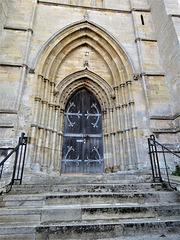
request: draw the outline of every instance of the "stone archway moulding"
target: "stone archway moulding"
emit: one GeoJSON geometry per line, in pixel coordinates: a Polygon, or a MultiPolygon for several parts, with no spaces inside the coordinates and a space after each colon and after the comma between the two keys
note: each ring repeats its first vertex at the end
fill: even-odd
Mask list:
{"type": "Polygon", "coordinates": [[[124,56],[129,65],[130,65],[133,75],[136,75],[136,71],[134,67],[133,63],[130,57],[127,53],[125,49],[119,41],[109,32],[101,26],[89,20],[83,20],[70,24],[63,28],[58,31],[54,34],[44,43],[33,62],[31,69],[35,70],[41,74],[42,69],[43,65],[41,64],[40,63],[41,67],[38,67],[39,63],[45,62],[45,60],[49,55],[52,49],[55,49],[57,44],[65,37],[71,34],[79,29],[83,29],[83,26],[87,28],[88,29],[94,28],[94,32],[95,31],[99,30],[102,35],[102,38],[105,38],[105,35],[109,41],[110,39],[109,44],[113,46],[113,48],[117,50],[117,52],[120,51],[120,55],[124,56]]]}
{"type": "Polygon", "coordinates": [[[133,97],[132,80],[135,73],[134,68],[130,59],[116,39],[109,34],[106,30],[91,22],[86,20],[68,26],[57,33],[44,45],[38,55],[34,65],[35,71],[35,76],[34,81],[37,86],[35,96],[34,121],[31,125],[31,145],[30,156],[31,166],[37,166],[46,171],[50,170],[59,171],[61,166],[61,160],[64,112],[65,106],[70,96],[77,90],[84,87],[94,94],[100,103],[103,114],[103,129],[104,157],[105,171],[113,171],[131,169],[135,169],[138,165],[138,150],[136,141],[137,137],[134,102],[133,97]],[[112,80],[111,83],[95,72],[92,71],[87,67],[77,71],[69,73],[62,79],[56,79],[57,72],[66,56],[72,51],[83,44],[87,44],[93,48],[103,60],[112,80]]]}
{"type": "Polygon", "coordinates": [[[72,73],[56,84],[54,91],[54,92],[58,94],[58,95],[55,102],[60,103],[61,106],[64,110],[67,101],[72,94],[80,88],[84,87],[90,90],[97,98],[101,105],[102,111],[104,111],[108,108],[112,108],[112,100],[115,96],[115,94],[114,90],[107,81],[95,73],[86,68],[83,70],[72,73]]]}

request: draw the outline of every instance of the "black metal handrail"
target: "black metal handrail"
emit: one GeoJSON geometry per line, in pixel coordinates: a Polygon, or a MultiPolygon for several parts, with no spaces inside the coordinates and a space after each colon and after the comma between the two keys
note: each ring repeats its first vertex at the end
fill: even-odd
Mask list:
{"type": "Polygon", "coordinates": [[[155,183],[156,181],[163,182],[161,174],[161,170],[159,160],[159,154],[161,153],[163,156],[164,163],[166,171],[167,178],[169,186],[173,189],[176,190],[176,188],[172,187],[170,181],[169,176],[167,163],[166,159],[166,155],[164,154],[168,153],[172,154],[177,157],[180,158],[180,156],[162,144],[155,140],[155,136],[154,135],[150,135],[150,138],[148,138],[149,153],[150,157],[151,166],[152,170],[153,180],[155,183]],[[162,148],[161,149],[161,151],[158,150],[158,147],[162,148]]]}
{"type": "Polygon", "coordinates": [[[22,183],[23,174],[24,170],[25,159],[26,153],[27,143],[27,139],[29,138],[25,137],[25,133],[23,133],[22,133],[20,138],[19,136],[19,141],[16,147],[0,162],[0,181],[2,178],[3,174],[4,164],[9,160],[11,156],[15,153],[15,156],[13,165],[12,176],[9,185],[10,189],[6,192],[10,192],[12,188],[13,184],[14,186],[15,181],[19,181],[20,186],[22,183]]]}

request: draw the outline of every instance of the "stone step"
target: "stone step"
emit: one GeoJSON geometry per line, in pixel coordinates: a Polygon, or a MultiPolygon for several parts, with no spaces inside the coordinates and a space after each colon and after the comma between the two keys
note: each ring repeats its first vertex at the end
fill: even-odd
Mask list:
{"type": "Polygon", "coordinates": [[[178,195],[175,194],[177,193],[171,192],[162,192],[158,191],[160,192],[142,192],[138,193],[134,192],[114,193],[79,193],[57,194],[47,194],[46,197],[45,201],[45,205],[51,206],[54,205],[54,206],[61,205],[71,205],[78,204],[76,205],[97,204],[113,204],[136,203],[140,204],[147,203],[167,203],[178,202],[178,195]]]}
{"type": "Polygon", "coordinates": [[[112,204],[133,203],[137,203],[141,204],[146,203],[157,203],[159,202],[166,203],[179,202],[178,195],[174,192],[164,192],[159,191],[157,192],[134,192],[112,193],[74,193],[42,194],[9,195],[5,195],[1,198],[1,202],[3,206],[7,207],[18,206],[22,207],[25,206],[35,206],[39,207],[45,205],[49,206],[56,205],[54,206],[61,205],[73,205],[78,204],[76,205],[91,204],[112,204]]]}
{"type": "Polygon", "coordinates": [[[22,207],[27,206],[31,207],[32,206],[41,207],[44,205],[50,206],[65,205],[73,205],[78,204],[76,205],[99,204],[112,204],[135,203],[141,204],[146,203],[170,203],[179,201],[179,196],[174,192],[166,192],[162,191],[152,192],[130,192],[108,193],[110,192],[104,193],[99,193],[95,192],[91,193],[82,192],[76,193],[62,193],[54,194],[56,193],[42,194],[38,194],[6,195],[0,196],[0,207],[22,207]]]}
{"type": "Polygon", "coordinates": [[[17,185],[13,186],[13,189],[10,194],[19,194],[24,193],[22,194],[39,193],[56,192],[60,193],[77,192],[113,192],[132,191],[143,191],[143,190],[147,191],[152,190],[150,191],[155,191],[164,190],[161,183],[145,183],[123,184],[116,183],[112,184],[107,184],[103,183],[95,184],[78,184],[72,183],[74,184],[56,184],[52,185],[28,184],[24,184],[19,186],[17,185]]]}
{"type": "MultiPolygon", "coordinates": [[[[165,234],[164,234],[162,230],[162,233],[158,234],[153,234],[152,236],[152,232],[150,235],[145,234],[147,235],[139,236],[127,236],[111,238],[102,238],[101,240],[179,240],[180,238],[180,234],[171,233],[165,234]]],[[[96,240],[100,240],[99,239],[100,238],[96,239],[96,240]]]]}
{"type": "Polygon", "coordinates": [[[34,194],[29,195],[28,194],[24,195],[6,195],[0,196],[0,208],[7,207],[22,207],[27,206],[32,207],[42,207],[44,203],[45,196],[40,194],[34,194]]]}
{"type": "Polygon", "coordinates": [[[26,239],[84,239],[102,239],[121,238],[125,239],[129,236],[134,236],[139,237],[144,235],[173,233],[179,234],[180,218],[180,210],[179,195],[177,192],[169,191],[158,183],[142,182],[146,177],[139,183],[136,177],[133,183],[133,173],[129,180],[124,177],[112,174],[104,176],[62,176],[57,178],[53,178],[48,181],[46,177],[34,182],[29,182],[20,186],[14,186],[11,194],[5,194],[0,196],[0,239],[19,239],[17,240],[26,239]]]}
{"type": "Polygon", "coordinates": [[[45,224],[37,225],[33,223],[12,224],[2,225],[0,227],[0,238],[7,235],[7,239],[19,239],[14,236],[24,236],[24,239],[31,239],[30,236],[34,239],[39,240],[43,240],[48,239],[52,240],[59,239],[83,239],[81,240],[90,239],[108,239],[122,237],[126,238],[124,237],[132,236],[132,237],[139,236],[144,236],[144,239],[146,239],[146,235],[161,234],[180,234],[180,221],[177,217],[168,218],[142,219],[135,219],[121,220],[117,219],[111,220],[82,221],[64,222],[50,222],[45,224]]]}
{"type": "Polygon", "coordinates": [[[82,206],[65,206],[37,208],[12,209],[6,208],[0,210],[0,225],[5,223],[14,222],[22,222],[27,221],[39,223],[50,221],[71,221],[94,220],[115,219],[150,218],[161,217],[180,216],[180,204],[164,205],[159,206],[150,204],[152,205],[142,204],[144,205],[133,204],[129,205],[125,204],[124,205],[120,205],[104,205],[82,206]]]}
{"type": "Polygon", "coordinates": [[[37,224],[33,222],[27,221],[29,222],[19,223],[14,223],[10,222],[8,223],[5,222],[3,226],[1,223],[0,228],[0,238],[1,240],[4,239],[4,240],[9,239],[17,240],[22,239],[22,240],[26,239],[30,240],[33,239],[35,240],[35,230],[37,226],[37,224]]]}
{"type": "Polygon", "coordinates": [[[46,239],[47,235],[51,239],[97,239],[124,236],[139,236],[147,234],[161,233],[163,229],[165,233],[171,232],[176,233],[180,233],[179,226],[180,228],[180,220],[175,218],[169,219],[157,218],[159,219],[151,219],[147,220],[141,219],[119,220],[101,221],[102,220],[94,221],[84,221],[80,222],[58,223],[42,225],[36,228],[36,239],[46,239]]]}
{"type": "Polygon", "coordinates": [[[16,234],[10,235],[12,234],[8,235],[7,234],[5,235],[0,235],[0,240],[35,240],[35,233],[31,233],[33,234],[16,234]]]}
{"type": "Polygon", "coordinates": [[[129,171],[122,171],[115,173],[107,173],[98,175],[96,174],[69,174],[61,175],[57,174],[56,176],[50,176],[45,174],[41,174],[35,175],[36,174],[25,173],[23,178],[23,182],[29,184],[37,184],[44,185],[65,184],[88,184],[109,183],[122,183],[120,182],[129,183],[134,183],[151,182],[152,178],[152,172],[149,170],[133,170],[129,171]]]}
{"type": "Polygon", "coordinates": [[[0,225],[1,225],[7,222],[8,223],[15,223],[20,222],[18,223],[29,222],[33,222],[40,223],[41,218],[43,211],[41,208],[37,208],[38,207],[34,208],[25,208],[21,209],[15,208],[4,208],[0,209],[0,225]]]}
{"type": "MultiPolygon", "coordinates": [[[[180,238],[180,234],[175,234],[171,233],[173,234],[160,234],[140,236],[127,236],[111,238],[102,238],[101,240],[179,240],[180,238]]],[[[35,234],[14,234],[13,237],[13,239],[11,235],[1,235],[0,238],[2,240],[25,240],[23,239],[30,240],[35,240],[35,234]]],[[[100,237],[99,239],[95,238],[96,240],[100,240],[100,237]]],[[[40,240],[45,240],[43,239],[42,239],[40,240]]],[[[79,240],[79,238],[77,239],[79,240]]]]}
{"type": "Polygon", "coordinates": [[[152,218],[164,216],[163,217],[169,216],[167,217],[174,216],[180,216],[180,205],[158,206],[146,206],[148,205],[143,206],[137,205],[139,206],[129,206],[125,205],[127,206],[99,206],[93,207],[95,206],[87,207],[82,207],[82,220],[94,220],[115,219],[129,219],[136,218],[134,219],[143,218],[152,218]]]}

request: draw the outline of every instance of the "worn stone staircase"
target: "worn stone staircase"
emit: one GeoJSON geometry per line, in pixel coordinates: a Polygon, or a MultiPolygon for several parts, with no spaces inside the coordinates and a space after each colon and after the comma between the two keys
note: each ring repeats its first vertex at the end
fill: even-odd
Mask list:
{"type": "Polygon", "coordinates": [[[169,190],[158,183],[151,183],[150,174],[139,172],[97,175],[77,176],[44,177],[40,176],[32,176],[27,183],[20,186],[14,186],[12,192],[0,196],[0,239],[16,239],[20,240],[39,239],[45,240],[50,239],[130,239],[144,240],[149,239],[156,239],[175,240],[180,239],[180,211],[179,192],[169,190]]]}

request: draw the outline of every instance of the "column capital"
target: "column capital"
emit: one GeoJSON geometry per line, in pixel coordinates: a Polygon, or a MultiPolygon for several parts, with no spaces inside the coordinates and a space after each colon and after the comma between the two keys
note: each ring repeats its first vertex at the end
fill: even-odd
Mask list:
{"type": "Polygon", "coordinates": [[[41,97],[39,96],[35,96],[35,101],[39,101],[40,102],[41,101],[41,97]]]}
{"type": "Polygon", "coordinates": [[[127,86],[128,85],[133,83],[131,82],[133,81],[130,80],[126,81],[127,86]]]}
{"type": "Polygon", "coordinates": [[[125,83],[122,83],[118,86],[120,86],[120,88],[125,87],[125,83]]]}

